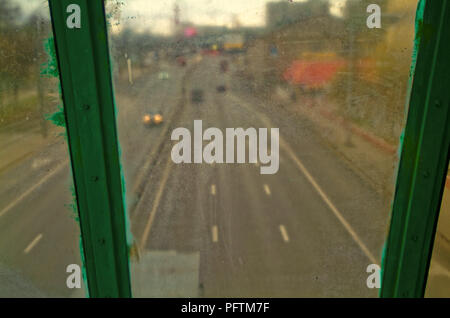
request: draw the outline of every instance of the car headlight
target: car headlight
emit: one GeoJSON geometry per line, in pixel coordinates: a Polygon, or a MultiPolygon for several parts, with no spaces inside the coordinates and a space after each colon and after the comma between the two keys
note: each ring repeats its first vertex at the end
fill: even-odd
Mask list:
{"type": "Polygon", "coordinates": [[[145,124],[149,124],[151,121],[151,116],[147,114],[143,116],[143,123],[145,124]]]}
{"type": "Polygon", "coordinates": [[[156,124],[158,124],[162,122],[163,120],[163,119],[162,115],[158,114],[156,114],[155,116],[154,114],[153,122],[156,124]]]}

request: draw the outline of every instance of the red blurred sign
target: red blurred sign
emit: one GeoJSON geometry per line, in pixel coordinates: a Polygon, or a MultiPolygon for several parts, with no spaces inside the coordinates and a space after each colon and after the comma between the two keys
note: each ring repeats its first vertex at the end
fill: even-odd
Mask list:
{"type": "Polygon", "coordinates": [[[283,75],[284,79],[292,84],[299,84],[309,88],[319,88],[331,82],[336,74],[346,63],[342,60],[322,61],[311,61],[295,60],[286,70],[283,75]]]}
{"type": "Polygon", "coordinates": [[[192,27],[186,27],[184,30],[184,36],[188,38],[192,37],[196,35],[197,35],[197,31],[196,28],[192,27]]]}

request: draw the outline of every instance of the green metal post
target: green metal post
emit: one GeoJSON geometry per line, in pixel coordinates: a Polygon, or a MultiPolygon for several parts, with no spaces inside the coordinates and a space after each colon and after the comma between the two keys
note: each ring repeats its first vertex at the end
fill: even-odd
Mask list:
{"type": "Polygon", "coordinates": [[[416,29],[416,59],[412,69],[408,116],[405,130],[391,219],[391,224],[385,251],[380,297],[423,297],[425,289],[431,255],[449,158],[450,128],[449,110],[450,106],[450,0],[422,0],[419,5],[416,29]]]}
{"type": "Polygon", "coordinates": [[[49,0],[62,89],[67,130],[80,222],[88,287],[90,297],[131,297],[131,293],[125,218],[116,127],[116,123],[104,7],[103,0],[49,0]]]}

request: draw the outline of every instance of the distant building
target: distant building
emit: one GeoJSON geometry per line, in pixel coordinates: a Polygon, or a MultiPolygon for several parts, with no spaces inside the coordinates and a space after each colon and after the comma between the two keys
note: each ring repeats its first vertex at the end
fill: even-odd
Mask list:
{"type": "Polygon", "coordinates": [[[285,1],[281,2],[269,2],[266,6],[266,25],[268,29],[276,29],[284,26],[303,21],[312,17],[329,16],[329,4],[328,0],[313,0],[315,1],[301,2],[289,2],[285,1]]]}

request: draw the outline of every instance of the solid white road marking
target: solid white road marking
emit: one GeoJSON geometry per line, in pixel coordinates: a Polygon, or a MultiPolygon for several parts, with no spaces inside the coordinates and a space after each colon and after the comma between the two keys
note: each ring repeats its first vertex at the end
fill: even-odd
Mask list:
{"type": "Polygon", "coordinates": [[[215,226],[212,226],[212,240],[214,243],[218,242],[218,229],[217,225],[213,225],[215,226]]]}
{"type": "Polygon", "coordinates": [[[211,184],[211,193],[214,197],[216,194],[216,187],[214,183],[212,186],[211,184]]]}
{"type": "MultiPolygon", "coordinates": [[[[305,176],[322,199],[351,236],[358,245],[363,252],[369,259],[372,263],[376,264],[377,262],[375,258],[350,225],[345,219],[336,207],[327,196],[293,151],[284,140],[280,135],[280,145],[289,155],[294,162],[305,176]]],[[[246,103],[239,98],[234,95],[229,94],[229,96],[235,100],[235,102],[243,106],[258,116],[263,123],[267,128],[271,128],[272,126],[269,119],[263,115],[258,111],[255,110],[246,103]]]]}
{"type": "Polygon", "coordinates": [[[289,241],[289,237],[285,227],[283,226],[285,225],[280,225],[279,227],[282,237],[284,241],[284,242],[288,243],[289,241]]]}
{"type": "Polygon", "coordinates": [[[172,165],[172,161],[169,155],[168,161],[165,168],[162,180],[161,182],[152,207],[148,220],[141,239],[141,243],[140,246],[141,250],[144,250],[146,241],[147,241],[154,218],[165,188],[165,185],[168,179],[169,173],[171,169],[172,165]]]}
{"type": "Polygon", "coordinates": [[[271,191],[268,185],[266,184],[264,184],[264,189],[265,193],[269,196],[271,195],[271,191]]]}
{"type": "Polygon", "coordinates": [[[38,188],[47,181],[64,167],[65,167],[68,162],[68,160],[66,160],[52,171],[45,176],[38,182],[23,193],[12,202],[0,211],[0,217],[7,213],[7,212],[19,203],[38,188]]]}
{"type": "Polygon", "coordinates": [[[33,249],[42,238],[42,236],[44,235],[40,234],[25,248],[24,253],[27,254],[33,249]]]}
{"type": "Polygon", "coordinates": [[[336,217],[359,246],[372,263],[376,264],[377,262],[375,258],[350,225],[342,215],[336,207],[327,196],[303,164],[297,157],[289,146],[282,140],[281,141],[282,147],[287,151],[291,158],[302,172],[313,187],[336,217]]]}

